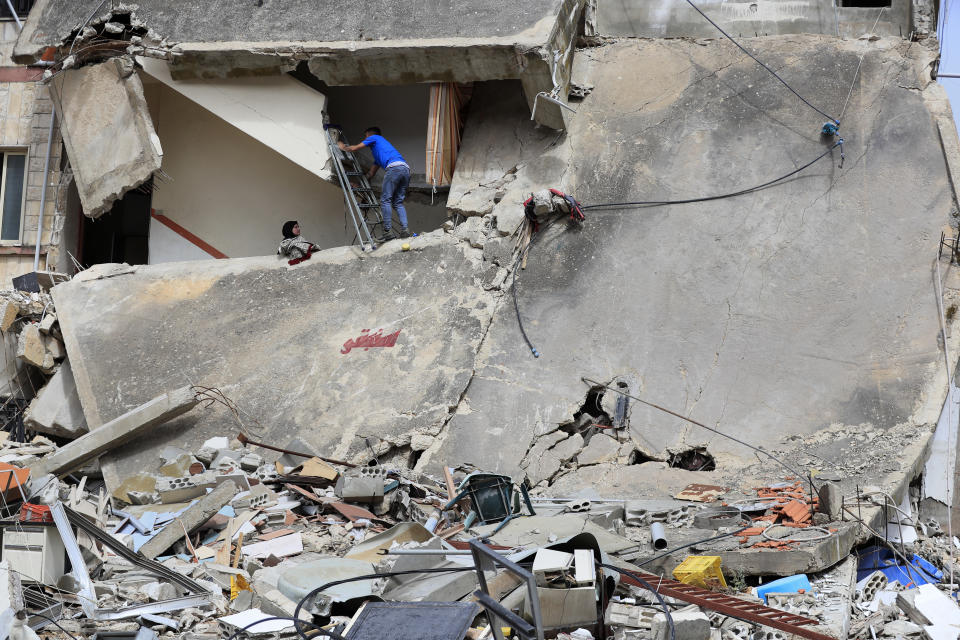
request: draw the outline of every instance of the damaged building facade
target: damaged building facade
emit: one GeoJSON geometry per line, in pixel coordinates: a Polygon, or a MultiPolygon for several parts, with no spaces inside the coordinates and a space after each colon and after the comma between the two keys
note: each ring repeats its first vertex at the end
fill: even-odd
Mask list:
{"type": "MultiPolygon", "coordinates": [[[[937,84],[936,3],[902,0],[623,1],[619,0],[385,4],[375,21],[366,6],[345,2],[114,2],[37,0],[12,50],[9,63],[34,74],[32,115],[21,108],[14,148],[27,147],[23,185],[46,184],[51,235],[34,291],[0,292],[0,322],[15,405],[3,445],[5,543],[29,533],[28,518],[46,519],[43,547],[57,560],[38,574],[17,553],[0,554],[0,612],[57,638],[42,612],[75,635],[144,629],[167,638],[304,636],[306,625],[326,626],[328,637],[367,638],[378,619],[404,637],[396,616],[444,612],[444,638],[518,637],[723,639],[774,633],[810,638],[957,637],[954,471],[960,398],[956,391],[960,145],[948,99],[937,84]],[[380,126],[411,166],[410,239],[373,242],[349,208],[350,194],[364,191],[334,145],[338,136],[354,144],[369,125],[380,126]],[[297,262],[274,254],[287,219],[322,249],[297,262]],[[49,173],[34,177],[47,129],[54,132],[49,173]],[[342,577],[358,580],[343,591],[325,584],[342,577]],[[448,575],[389,572],[456,569],[448,575]]],[[[21,242],[28,244],[31,219],[24,207],[21,242]]]]}

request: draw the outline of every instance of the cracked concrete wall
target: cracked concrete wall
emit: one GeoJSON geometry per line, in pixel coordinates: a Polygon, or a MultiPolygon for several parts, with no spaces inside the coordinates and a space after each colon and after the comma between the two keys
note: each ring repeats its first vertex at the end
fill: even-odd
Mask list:
{"type": "MultiPolygon", "coordinates": [[[[937,313],[929,271],[940,229],[949,220],[953,199],[935,123],[940,94],[927,88],[934,52],[898,39],[849,42],[813,36],[750,39],[748,44],[811,101],[834,113],[841,109],[862,52],[867,53],[843,120],[847,159],[841,170],[837,152],[787,183],[743,197],[673,207],[589,211],[582,230],[555,226],[536,241],[519,280],[519,304],[526,328],[543,357],[533,358],[521,338],[512,304],[499,307],[481,351],[470,386],[445,435],[419,462],[424,467],[462,458],[485,469],[520,474],[531,442],[572,420],[588,389],[580,376],[606,381],[625,374],[637,378],[639,395],[770,450],[793,450],[790,459],[803,468],[808,460],[795,440],[838,426],[850,432],[810,463],[835,466],[861,449],[857,433],[889,434],[891,446],[907,462],[863,467],[863,481],[909,472],[922,455],[941,403],[937,313]]],[[[518,124],[516,111],[496,108],[508,97],[481,87],[468,120],[451,202],[458,207],[492,213],[501,229],[517,225],[532,184],[573,192],[583,204],[710,195],[765,182],[814,158],[825,149],[818,133],[822,119],[727,42],[625,41],[578,52],[574,78],[596,85],[569,121],[568,133],[551,141],[518,124]],[[481,125],[498,128],[499,135],[478,134],[481,125]]],[[[755,458],[751,450],[651,409],[632,408],[630,436],[637,448],[657,454],[671,446],[706,443],[719,462],[714,478],[733,477],[755,458]]],[[[631,477],[656,477],[663,463],[630,466],[631,477]]],[[[581,454],[573,445],[555,457],[565,465],[581,454]]]]}
{"type": "MultiPolygon", "coordinates": [[[[250,438],[284,446],[295,436],[322,454],[368,460],[371,449],[379,453],[410,445],[414,434],[421,436],[418,446],[428,446],[443,427],[470,379],[474,357],[492,316],[495,294],[483,286],[484,266],[481,250],[440,231],[409,240],[413,250],[403,253],[397,241],[367,255],[348,247],[320,252],[309,261],[292,268],[279,258],[255,258],[166,264],[120,269],[115,265],[99,265],[53,291],[83,410],[92,430],[164,391],[191,383],[218,387],[242,409],[250,438]],[[400,330],[394,347],[346,349],[351,340],[380,328],[385,335],[400,330]]],[[[111,491],[126,477],[158,467],[164,444],[197,449],[205,439],[217,435],[235,436],[240,428],[223,406],[189,412],[158,433],[104,457],[103,466],[111,491]]]]}

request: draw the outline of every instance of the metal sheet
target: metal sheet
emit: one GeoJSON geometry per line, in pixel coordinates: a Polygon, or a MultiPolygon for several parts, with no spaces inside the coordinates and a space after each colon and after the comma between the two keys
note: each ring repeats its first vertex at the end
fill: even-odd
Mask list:
{"type": "Polygon", "coordinates": [[[370,602],[359,613],[346,634],[347,640],[382,640],[386,638],[393,640],[461,640],[464,636],[481,608],[473,602],[370,602]]]}

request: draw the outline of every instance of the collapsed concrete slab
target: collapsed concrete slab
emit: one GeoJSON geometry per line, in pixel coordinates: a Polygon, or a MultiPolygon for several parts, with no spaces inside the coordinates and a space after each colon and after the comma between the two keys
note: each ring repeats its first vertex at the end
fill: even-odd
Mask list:
{"type": "MultiPolygon", "coordinates": [[[[115,8],[115,13],[132,14],[131,20],[175,45],[174,79],[282,74],[306,59],[313,74],[329,85],[411,84],[421,82],[464,82],[512,78],[521,79],[531,110],[539,92],[553,92],[565,101],[579,22],[586,0],[535,0],[523,3],[496,0],[474,3],[469,11],[451,11],[448,6],[428,3],[382,4],[372,21],[368,6],[343,0],[321,3],[308,1],[269,3],[251,10],[231,2],[208,3],[149,0],[115,8]]],[[[14,52],[15,61],[26,63],[38,59],[47,46],[59,46],[97,9],[98,1],[40,0],[31,12],[14,52]]],[[[563,129],[565,114],[559,106],[541,99],[537,101],[537,121],[554,129],[563,129]]],[[[110,17],[109,7],[94,18],[110,17]]]]}
{"type": "Polygon", "coordinates": [[[91,432],[66,445],[44,459],[31,469],[36,477],[48,474],[61,474],[66,473],[110,450],[118,447],[154,431],[159,426],[191,410],[198,402],[195,394],[190,387],[184,387],[161,395],[119,416],[105,424],[99,425],[91,432]]]}
{"type": "Polygon", "coordinates": [[[37,432],[61,437],[76,438],[87,432],[86,420],[80,402],[69,361],[65,360],[27,408],[24,414],[24,425],[29,429],[37,432]]]}
{"type": "MultiPolygon", "coordinates": [[[[811,101],[838,113],[853,82],[854,90],[844,117],[846,159],[841,169],[838,150],[789,181],[743,197],[658,208],[617,207],[588,213],[582,229],[557,225],[537,238],[517,284],[520,315],[541,357],[533,358],[520,333],[513,304],[499,306],[462,406],[442,440],[420,460],[424,467],[464,459],[483,469],[516,473],[528,452],[583,408],[591,388],[581,377],[609,383],[768,450],[794,450],[785,457],[794,468],[850,468],[845,472],[901,491],[916,471],[941,406],[945,386],[930,265],[940,228],[948,219],[953,197],[936,128],[940,95],[928,72],[935,53],[894,38],[863,43],[799,36],[751,40],[749,45],[811,101]],[[883,448],[883,464],[870,464],[870,455],[883,448]],[[866,55],[854,84],[860,55],[866,55]]],[[[458,161],[471,171],[450,189],[458,209],[493,213],[500,228],[515,228],[534,181],[572,193],[585,205],[631,201],[677,199],[727,193],[781,176],[825,152],[819,117],[728,42],[632,41],[597,47],[578,57],[573,76],[596,86],[578,107],[565,137],[552,146],[520,123],[523,113],[492,86],[478,84],[458,161]],[[491,187],[492,167],[510,176],[491,187]],[[477,205],[474,194],[497,196],[477,205]]],[[[664,459],[667,448],[705,444],[718,463],[714,477],[740,479],[756,453],[732,441],[635,402],[629,407],[629,436],[642,460],[664,459]]],[[[575,462],[580,453],[565,451],[553,479],[569,473],[573,485],[590,486],[575,462]]],[[[657,493],[659,466],[652,466],[649,487],[657,493]]],[[[602,495],[611,485],[603,480],[592,487],[602,495]]],[[[617,395],[606,390],[605,404],[617,395]]]]}
{"type": "Polygon", "coordinates": [[[128,191],[146,182],[161,167],[162,151],[144,97],[142,84],[131,59],[115,58],[102,63],[63,71],[49,84],[61,122],[63,138],[71,163],[84,215],[95,218],[110,210],[111,206],[128,191]]]}
{"type": "MultiPolygon", "coordinates": [[[[327,250],[292,268],[276,257],[140,266],[132,272],[98,280],[95,272],[54,288],[54,295],[82,406],[92,429],[152,397],[157,389],[186,383],[216,387],[237,403],[244,428],[253,439],[284,445],[297,436],[319,454],[341,459],[415,454],[410,446],[413,434],[439,435],[470,380],[473,360],[492,316],[495,294],[479,286],[483,252],[440,232],[410,239],[411,251],[400,251],[400,242],[391,242],[369,255],[350,248],[327,250]]],[[[111,491],[126,477],[160,466],[160,458],[151,454],[166,444],[197,449],[209,437],[238,434],[241,427],[227,407],[215,405],[173,421],[161,432],[150,434],[101,459],[104,476],[111,491]]]]}

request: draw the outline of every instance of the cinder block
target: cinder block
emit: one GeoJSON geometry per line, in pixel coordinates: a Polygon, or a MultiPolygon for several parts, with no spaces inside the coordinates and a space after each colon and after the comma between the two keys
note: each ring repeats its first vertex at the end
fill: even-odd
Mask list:
{"type": "MultiPolygon", "coordinates": [[[[709,619],[701,610],[682,610],[672,613],[672,618],[675,630],[675,640],[710,640],[710,624],[709,619]]],[[[670,640],[670,630],[664,613],[658,613],[653,617],[652,626],[652,640],[670,640]]]]}

